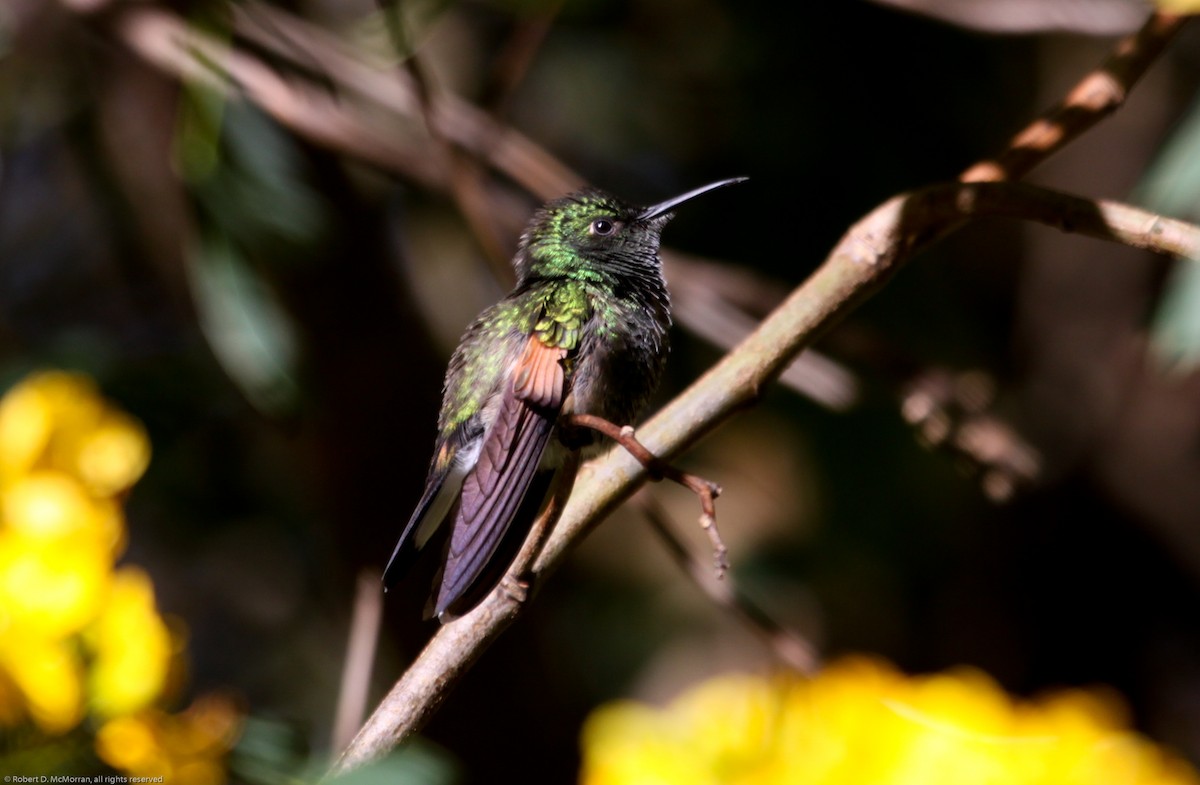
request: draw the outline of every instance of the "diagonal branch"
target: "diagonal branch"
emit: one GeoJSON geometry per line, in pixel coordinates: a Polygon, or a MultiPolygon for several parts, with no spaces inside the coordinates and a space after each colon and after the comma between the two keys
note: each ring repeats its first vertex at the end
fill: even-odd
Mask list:
{"type": "MultiPolygon", "coordinates": [[[[890,280],[913,256],[974,218],[997,216],[1036,221],[1064,230],[1164,253],[1200,258],[1200,227],[1116,203],[1100,203],[1023,184],[1007,183],[954,184],[936,186],[887,200],[850,229],[819,268],[746,338],[742,343],[640,428],[642,443],[661,460],[670,460],[757,398],[797,354],[890,280]]],[[[345,773],[384,755],[419,728],[473,659],[517,617],[523,603],[501,587],[490,594],[475,610],[437,632],[334,766],[333,774],[345,773]]],[[[615,449],[581,467],[575,487],[556,526],[532,566],[532,579],[540,582],[562,562],[568,551],[651,476],[647,468],[622,449],[615,449]]]]}
{"type": "Polygon", "coordinates": [[[977,163],[959,177],[964,182],[1019,180],[1041,162],[1123,105],[1131,90],[1179,31],[1189,16],[1159,11],[1154,13],[1137,32],[1120,40],[1112,52],[1098,68],[1088,73],[1061,101],[1016,135],[1002,152],[993,159],[977,163]]]}

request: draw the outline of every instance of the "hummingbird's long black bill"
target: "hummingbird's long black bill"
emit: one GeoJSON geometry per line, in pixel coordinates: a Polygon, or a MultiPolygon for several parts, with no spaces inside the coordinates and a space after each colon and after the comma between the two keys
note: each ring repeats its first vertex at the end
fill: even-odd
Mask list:
{"type": "Polygon", "coordinates": [[[670,211],[679,205],[707,192],[746,181],[748,177],[735,177],[707,184],[654,205],[647,207],[636,217],[640,220],[649,220],[660,216],[670,211]]]}

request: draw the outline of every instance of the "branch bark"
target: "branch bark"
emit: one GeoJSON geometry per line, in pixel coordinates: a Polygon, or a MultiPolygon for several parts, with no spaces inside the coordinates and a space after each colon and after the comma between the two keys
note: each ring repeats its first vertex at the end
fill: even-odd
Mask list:
{"type": "Polygon", "coordinates": [[[1137,32],[1122,39],[1102,64],[1086,75],[1063,99],[1015,136],[996,158],[977,163],[959,177],[964,182],[991,182],[1020,179],[1044,160],[1122,106],[1132,89],[1175,36],[1189,17],[1157,10],[1137,32]]]}
{"type": "MultiPolygon", "coordinates": [[[[640,441],[661,460],[670,460],[757,398],[799,352],[882,286],[916,254],[969,221],[992,216],[1030,220],[1072,232],[1164,253],[1200,258],[1200,227],[1116,203],[1098,202],[1018,183],[956,183],[935,186],[887,200],[850,229],[815,273],[799,287],[736,348],[638,430],[640,441]]],[[[516,598],[502,585],[471,613],[439,629],[334,767],[332,774],[345,773],[382,756],[419,729],[465,669],[519,614],[524,598],[516,598]]],[[[619,447],[584,465],[558,522],[532,565],[530,579],[536,587],[593,527],[649,478],[647,468],[619,447]]]]}

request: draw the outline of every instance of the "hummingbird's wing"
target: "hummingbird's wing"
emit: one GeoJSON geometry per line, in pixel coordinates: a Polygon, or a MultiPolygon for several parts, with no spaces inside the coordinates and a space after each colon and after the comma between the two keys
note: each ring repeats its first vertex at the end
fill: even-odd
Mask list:
{"type": "MultiPolygon", "coordinates": [[[[458,458],[462,448],[459,443],[470,438],[463,428],[442,442],[430,467],[423,495],[400,536],[383,574],[383,583],[386,590],[408,572],[420,551],[441,523],[448,515],[457,498],[467,471],[458,458]]],[[[477,433],[474,438],[482,438],[477,433]]]]}
{"type": "Polygon", "coordinates": [[[511,385],[503,392],[497,415],[484,436],[478,459],[463,479],[453,523],[448,551],[433,612],[440,616],[467,592],[485,571],[517,515],[534,480],[567,391],[567,379],[563,361],[569,352],[565,347],[548,345],[539,334],[529,337],[511,376],[511,385]]]}

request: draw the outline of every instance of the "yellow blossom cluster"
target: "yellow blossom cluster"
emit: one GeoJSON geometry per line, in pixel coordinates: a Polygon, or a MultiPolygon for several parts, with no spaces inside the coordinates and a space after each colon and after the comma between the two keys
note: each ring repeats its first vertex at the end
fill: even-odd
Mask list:
{"type": "Polygon", "coordinates": [[[97,734],[96,747],[101,759],[135,778],[160,778],[175,785],[210,785],[224,781],[224,773],[220,761],[236,736],[238,729],[238,711],[230,700],[220,696],[206,696],[198,700],[182,713],[171,715],[154,708],[108,721],[97,734]]]}
{"type": "Polygon", "coordinates": [[[1200,0],[1156,0],[1156,4],[1161,10],[1174,13],[1185,14],[1196,14],[1200,13],[1200,0]]]}
{"type": "Polygon", "coordinates": [[[583,785],[841,785],[845,784],[902,785],[1200,785],[1200,778],[1185,763],[1129,729],[1118,700],[1103,691],[1068,690],[1034,701],[1014,701],[983,673],[968,669],[913,679],[874,659],[850,658],[831,665],[811,680],[789,675],[766,678],[741,675],[719,677],[695,687],[662,710],[626,700],[599,708],[588,720],[583,731],[583,785]]]}
{"type": "MultiPolygon", "coordinates": [[[[114,748],[101,742],[129,724],[161,716],[152,708],[163,695],[179,642],[156,607],[153,585],[146,574],[133,566],[116,566],[127,537],[121,499],[144,472],[150,459],[149,441],[141,424],[106,401],[88,377],[50,370],[29,376],[0,398],[0,728],[31,722],[49,737],[70,731],[89,715],[101,723],[96,749],[111,765],[131,772],[147,770],[109,752],[114,748]]],[[[161,743],[154,776],[164,776],[170,766],[161,743]]],[[[228,706],[226,724],[236,721],[236,712],[228,706]]],[[[168,741],[188,735],[182,731],[169,736],[168,741]]],[[[188,722],[179,718],[174,725],[182,729],[188,722]]]]}

